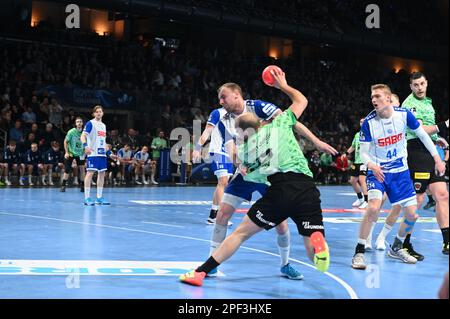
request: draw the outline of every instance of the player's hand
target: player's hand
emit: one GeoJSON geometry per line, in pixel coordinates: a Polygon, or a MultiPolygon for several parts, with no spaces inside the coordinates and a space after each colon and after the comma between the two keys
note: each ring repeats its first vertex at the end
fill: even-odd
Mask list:
{"type": "Polygon", "coordinates": [[[334,148],[328,144],[322,141],[320,141],[316,143],[315,146],[319,151],[327,153],[327,154],[336,155],[338,154],[338,151],[334,148]]]}
{"type": "Polygon", "coordinates": [[[435,169],[436,175],[440,176],[444,176],[446,169],[446,167],[444,162],[440,160],[439,162],[435,163],[435,169]]]}
{"type": "Polygon", "coordinates": [[[385,179],[384,173],[382,172],[382,168],[379,166],[372,163],[371,162],[368,166],[368,169],[372,171],[377,180],[382,183],[385,179]]]}
{"type": "Polygon", "coordinates": [[[84,150],[84,152],[86,155],[90,155],[92,153],[92,149],[88,147],[87,146],[84,150]]]}
{"type": "Polygon", "coordinates": [[[69,159],[70,156],[69,153],[65,153],[64,156],[65,159],[69,159]]]}
{"type": "Polygon", "coordinates": [[[193,163],[199,163],[201,160],[201,151],[195,150],[192,153],[192,159],[193,163]]]}
{"type": "Polygon", "coordinates": [[[273,86],[279,89],[288,85],[286,80],[285,73],[282,71],[277,69],[273,69],[270,71],[273,76],[274,80],[273,86]]]}

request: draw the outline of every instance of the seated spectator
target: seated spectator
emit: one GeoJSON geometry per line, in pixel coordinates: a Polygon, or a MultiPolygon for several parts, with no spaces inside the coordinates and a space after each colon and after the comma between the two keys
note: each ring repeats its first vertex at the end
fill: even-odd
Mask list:
{"type": "Polygon", "coordinates": [[[60,148],[60,144],[56,141],[51,141],[51,148],[45,152],[44,159],[44,168],[42,176],[41,175],[42,181],[42,185],[46,186],[45,176],[47,173],[48,177],[48,185],[52,186],[54,185],[52,176],[53,172],[59,173],[61,180],[65,166],[64,165],[64,156],[60,148]]]}
{"type": "MultiPolygon", "coordinates": [[[[10,186],[11,184],[9,177],[10,172],[17,174],[20,168],[22,157],[17,146],[16,141],[10,140],[2,158],[0,166],[4,167],[3,168],[4,180],[6,185],[10,186]]],[[[19,175],[21,176],[23,175],[22,170],[19,175]]]]}
{"type": "MultiPolygon", "coordinates": [[[[26,151],[23,157],[23,164],[22,164],[25,168],[28,175],[28,185],[33,186],[35,185],[33,181],[33,175],[38,177],[43,176],[44,170],[44,166],[42,153],[39,151],[37,143],[32,143],[30,149],[26,151]]],[[[23,181],[21,180],[19,185],[23,185],[23,181]]]]}
{"type": "Polygon", "coordinates": [[[21,120],[16,120],[13,128],[10,129],[8,134],[9,140],[13,140],[20,144],[24,142],[24,134],[21,120]]]}
{"type": "Polygon", "coordinates": [[[22,113],[21,120],[30,125],[34,123],[36,123],[37,119],[36,115],[33,111],[31,106],[27,106],[26,109],[26,111],[22,113]]]}

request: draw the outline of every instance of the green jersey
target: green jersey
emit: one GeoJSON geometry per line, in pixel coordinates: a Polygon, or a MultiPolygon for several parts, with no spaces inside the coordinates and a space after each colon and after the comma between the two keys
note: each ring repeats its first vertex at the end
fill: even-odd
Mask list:
{"type": "Polygon", "coordinates": [[[167,141],[164,139],[157,137],[152,140],[152,142],[151,147],[153,151],[152,152],[152,157],[155,158],[159,158],[160,156],[160,150],[167,148],[167,141]]]}
{"type": "MultiPolygon", "coordinates": [[[[416,98],[413,94],[410,94],[405,100],[402,104],[402,108],[403,107],[411,111],[415,117],[419,120],[421,120],[423,125],[435,125],[435,111],[432,104],[432,100],[427,97],[421,100],[416,98]]],[[[406,131],[407,140],[418,138],[417,136],[411,129],[407,128],[406,131]]],[[[431,137],[433,141],[436,141],[438,137],[437,134],[432,134],[431,137]]]]}
{"type": "Polygon", "coordinates": [[[354,148],[355,155],[354,158],[354,164],[362,164],[362,162],[360,156],[360,140],[359,142],[360,136],[360,132],[357,132],[355,135],[351,146],[354,148]]]}
{"type": "Polygon", "coordinates": [[[80,137],[81,137],[82,131],[77,130],[76,128],[71,128],[68,132],[65,138],[67,142],[69,155],[73,157],[81,157],[84,153],[84,151],[80,137]]]}
{"type": "Polygon", "coordinates": [[[296,117],[292,111],[288,109],[277,117],[269,124],[262,127],[243,144],[238,147],[238,156],[244,166],[247,167],[247,173],[243,180],[259,183],[267,183],[267,176],[280,172],[292,172],[301,173],[313,177],[308,165],[308,163],[301,150],[294,135],[292,128],[297,121],[296,117]]]}

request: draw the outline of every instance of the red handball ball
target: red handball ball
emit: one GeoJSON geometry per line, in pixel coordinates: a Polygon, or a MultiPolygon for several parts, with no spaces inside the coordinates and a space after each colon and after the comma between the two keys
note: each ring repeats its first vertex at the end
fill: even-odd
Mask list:
{"type": "Polygon", "coordinates": [[[265,84],[272,87],[275,82],[273,75],[272,76],[271,71],[276,69],[277,70],[282,71],[278,66],[274,65],[269,65],[263,70],[262,75],[262,79],[265,84]]]}

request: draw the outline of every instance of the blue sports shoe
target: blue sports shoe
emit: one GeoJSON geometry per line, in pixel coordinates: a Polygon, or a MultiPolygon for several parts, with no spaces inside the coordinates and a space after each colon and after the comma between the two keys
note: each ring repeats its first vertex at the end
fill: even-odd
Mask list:
{"type": "Polygon", "coordinates": [[[213,269],[206,275],[209,276],[213,276],[217,275],[218,269],[218,267],[217,267],[213,269]]]}
{"type": "Polygon", "coordinates": [[[87,198],[86,200],[85,198],[84,205],[89,206],[94,206],[95,204],[95,203],[91,198],[87,198]]]}
{"type": "Polygon", "coordinates": [[[289,263],[279,269],[281,270],[282,276],[289,278],[287,279],[297,280],[301,280],[305,277],[304,276],[291,266],[290,263],[289,263]]]}
{"type": "Polygon", "coordinates": [[[101,198],[97,198],[95,202],[95,204],[100,205],[110,205],[110,202],[106,201],[102,196],[101,198]]]}

